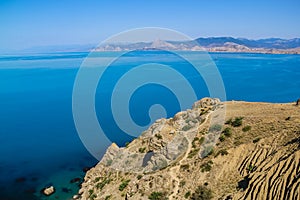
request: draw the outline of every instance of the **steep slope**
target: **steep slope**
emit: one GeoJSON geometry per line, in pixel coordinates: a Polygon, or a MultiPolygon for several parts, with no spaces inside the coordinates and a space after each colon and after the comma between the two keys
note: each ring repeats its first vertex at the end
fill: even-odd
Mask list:
{"type": "Polygon", "coordinates": [[[79,193],[81,199],[292,199],[299,199],[300,191],[300,108],[294,104],[271,104],[267,103],[229,102],[222,103],[215,99],[206,98],[194,104],[191,110],[180,112],[170,119],[161,119],[155,123],[137,139],[124,148],[120,148],[113,144],[109,149],[99,164],[86,173],[85,180],[79,193]],[[226,123],[222,125],[221,121],[215,120],[226,110],[226,123]],[[217,146],[211,146],[215,141],[217,146]]]}

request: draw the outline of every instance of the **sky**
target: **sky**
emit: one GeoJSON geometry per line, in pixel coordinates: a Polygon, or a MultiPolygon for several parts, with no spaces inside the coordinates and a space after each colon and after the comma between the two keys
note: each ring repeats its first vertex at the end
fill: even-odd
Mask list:
{"type": "Polygon", "coordinates": [[[36,46],[82,44],[98,44],[103,40],[110,36],[129,29],[145,27],[160,27],[173,29],[181,32],[193,38],[202,37],[233,36],[253,39],[274,37],[287,38],[291,38],[300,37],[300,0],[252,0],[248,1],[224,0],[126,0],[87,0],[83,1],[67,0],[46,0],[42,1],[36,0],[0,0],[0,50],[19,50],[36,46]]]}

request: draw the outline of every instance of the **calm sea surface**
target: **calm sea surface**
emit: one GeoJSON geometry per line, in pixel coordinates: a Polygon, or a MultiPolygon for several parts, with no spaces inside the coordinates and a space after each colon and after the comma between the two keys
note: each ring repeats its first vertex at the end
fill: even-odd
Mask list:
{"type": "MultiPolygon", "coordinates": [[[[55,185],[56,193],[46,199],[69,199],[78,191],[78,182],[70,183],[71,179],[84,177],[83,168],[95,165],[98,161],[90,155],[80,140],[74,124],[72,112],[72,95],[74,80],[81,64],[88,53],[55,53],[51,54],[18,55],[10,56],[0,56],[0,150],[1,154],[0,163],[0,199],[39,199],[46,198],[39,194],[41,189],[49,185],[55,185]]],[[[211,56],[219,70],[225,85],[227,100],[261,101],[278,103],[295,101],[300,95],[300,55],[277,55],[225,53],[213,53],[211,56]]],[[[148,55],[148,59],[162,60],[166,59],[165,64],[171,63],[175,66],[185,66],[182,62],[165,54],[165,52],[152,52],[148,55]]],[[[105,88],[96,94],[96,108],[98,117],[108,116],[104,108],[100,108],[107,103],[97,99],[106,92],[105,88]]],[[[137,100],[133,102],[138,108],[132,108],[133,116],[141,124],[148,119],[137,110],[144,109],[137,100]]],[[[123,71],[131,62],[138,63],[140,58],[145,56],[143,52],[134,52],[122,67],[122,62],[118,63],[123,71]]],[[[208,96],[206,87],[198,90],[197,98],[208,96]]],[[[178,111],[175,100],[171,105],[174,109],[168,112],[168,117],[178,111]]],[[[112,57],[114,53],[107,52],[98,54],[101,58],[112,57]]],[[[128,138],[120,140],[116,137],[109,138],[120,144],[125,143],[128,138]]],[[[104,119],[108,130],[114,130],[108,119],[104,119]]],[[[164,88],[148,87],[149,94],[153,92],[164,88]]],[[[204,82],[199,79],[199,87],[205,87],[204,82]]],[[[173,98],[170,93],[163,102],[168,98],[173,98]]],[[[141,101],[143,104],[151,103],[150,99],[149,102],[141,101]]],[[[99,148],[103,152],[106,146],[99,148]]],[[[112,86],[108,84],[107,89],[112,86]]],[[[197,78],[193,77],[194,82],[197,78]]],[[[112,79],[118,76],[114,75],[112,79]]]]}

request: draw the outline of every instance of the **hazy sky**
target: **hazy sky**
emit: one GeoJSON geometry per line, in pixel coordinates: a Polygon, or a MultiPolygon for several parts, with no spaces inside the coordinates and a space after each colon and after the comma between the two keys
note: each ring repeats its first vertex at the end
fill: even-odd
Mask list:
{"type": "Polygon", "coordinates": [[[18,49],[27,48],[33,46],[77,44],[97,44],[106,38],[121,31],[134,28],[143,27],[161,27],[174,29],[195,38],[200,37],[223,36],[243,37],[256,39],[257,38],[276,37],[289,38],[300,37],[300,0],[251,0],[247,1],[213,0],[131,0],[124,1],[110,0],[87,0],[83,1],[67,0],[46,0],[42,1],[36,0],[0,0],[0,49],[18,49]]]}

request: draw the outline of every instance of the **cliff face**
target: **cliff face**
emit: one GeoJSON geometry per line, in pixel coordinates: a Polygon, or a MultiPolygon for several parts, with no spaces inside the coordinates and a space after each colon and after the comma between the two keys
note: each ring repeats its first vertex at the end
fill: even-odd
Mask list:
{"type": "Polygon", "coordinates": [[[114,144],[109,147],[102,160],[95,167],[88,171],[79,193],[81,199],[292,199],[300,199],[300,108],[294,104],[279,104],[236,102],[220,102],[216,99],[205,98],[195,103],[192,109],[176,114],[173,118],[157,120],[153,125],[138,138],[131,142],[127,147],[121,148],[114,144]],[[226,110],[226,123],[222,125],[222,114],[226,110]]]}

